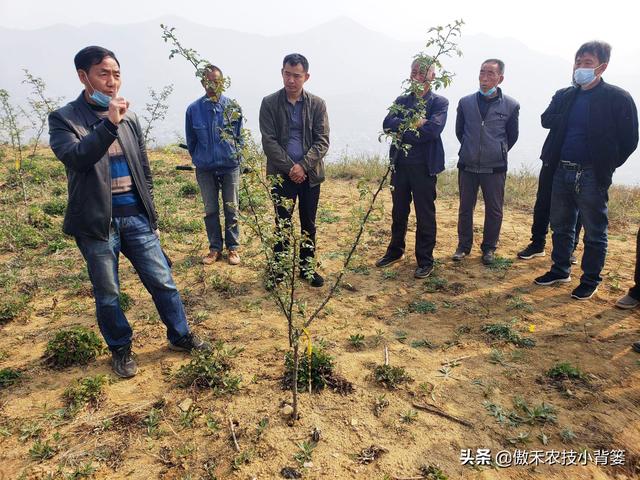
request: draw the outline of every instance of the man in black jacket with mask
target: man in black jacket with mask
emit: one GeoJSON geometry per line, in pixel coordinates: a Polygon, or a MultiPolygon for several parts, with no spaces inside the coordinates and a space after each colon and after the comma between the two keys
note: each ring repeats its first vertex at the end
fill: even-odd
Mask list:
{"type": "Polygon", "coordinates": [[[574,67],[574,86],[557,91],[548,108],[542,115],[542,125],[550,130],[543,147],[541,159],[556,169],[553,179],[550,222],[553,233],[552,267],[550,271],[534,280],[539,286],[570,282],[571,258],[574,241],[576,220],[579,213],[585,230],[584,242],[585,246],[581,265],[583,272],[580,283],[573,291],[571,297],[583,301],[592,297],[602,279],[600,275],[606,258],[608,218],[608,192],[614,170],[623,164],[636,148],[638,141],[638,120],[636,107],[629,93],[618,87],[606,83],[601,77],[608,65],[611,48],[606,42],[593,41],[583,44],[576,53],[574,67]]]}
{"type": "Polygon", "coordinates": [[[119,377],[133,377],[138,371],[131,353],[132,331],[119,303],[118,265],[120,251],[130,260],[153,299],[161,319],[166,325],[170,349],[185,351],[208,349],[209,345],[190,332],[182,302],[173,279],[168,262],[160,246],[156,212],[152,196],[153,184],[142,132],[136,115],[128,110],[129,102],[118,94],[121,84],[119,63],[114,53],[101,47],[91,46],[83,49],[75,56],[74,61],[78,76],[85,88],[76,100],[49,114],[50,145],[57,158],[65,165],[68,183],[68,202],[63,227],[64,232],[73,236],[86,262],[94,294],[99,328],[112,353],[112,368],[119,377]]]}

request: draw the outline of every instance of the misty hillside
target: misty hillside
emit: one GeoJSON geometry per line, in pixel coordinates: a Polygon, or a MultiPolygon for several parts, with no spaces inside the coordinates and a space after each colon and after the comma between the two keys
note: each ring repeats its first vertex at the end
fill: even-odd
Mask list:
{"type": "MultiPolygon", "coordinates": [[[[160,144],[174,141],[183,136],[183,116],[186,105],[202,94],[201,88],[190,66],[180,58],[168,60],[169,46],[161,40],[160,22],[175,26],[181,42],[220,67],[233,80],[228,95],[237,99],[244,109],[248,127],[258,136],[257,116],[261,98],[281,87],[280,69],[283,56],[294,51],[302,53],[309,59],[311,78],[305,88],[326,99],[331,123],[331,159],[343,154],[382,153],[387,149],[377,141],[382,120],[390,103],[400,93],[402,80],[407,77],[411,57],[423,48],[420,42],[402,42],[368,29],[349,19],[343,17],[301,33],[270,37],[203,26],[175,17],[165,17],[155,21],[117,26],[94,24],[78,27],[59,25],[29,31],[0,28],[0,42],[4,47],[0,52],[1,88],[7,89],[18,103],[23,101],[29,89],[22,84],[24,67],[46,80],[51,96],[64,96],[67,101],[75,98],[82,89],[74,70],[73,57],[80,48],[90,44],[101,45],[114,50],[122,66],[123,86],[121,93],[131,100],[133,110],[141,114],[148,99],[148,88],[160,89],[171,82],[175,87],[166,121],[156,129],[155,136],[160,144]]],[[[455,108],[460,97],[477,90],[477,75],[481,61],[489,57],[498,57],[506,62],[506,72],[503,91],[521,102],[521,136],[510,157],[512,169],[525,165],[537,171],[539,151],[546,133],[539,125],[539,115],[546,107],[554,91],[569,84],[571,73],[571,61],[540,53],[514,39],[497,38],[486,35],[467,35],[460,42],[465,57],[444,60],[447,69],[457,74],[452,86],[442,93],[450,100],[449,118],[444,138],[448,164],[455,165],[458,143],[454,134],[455,108]]],[[[640,98],[640,76],[617,64],[615,54],[604,79],[628,90],[636,99],[640,98]]],[[[637,152],[614,178],[618,183],[640,183],[640,156],[637,152]]]]}

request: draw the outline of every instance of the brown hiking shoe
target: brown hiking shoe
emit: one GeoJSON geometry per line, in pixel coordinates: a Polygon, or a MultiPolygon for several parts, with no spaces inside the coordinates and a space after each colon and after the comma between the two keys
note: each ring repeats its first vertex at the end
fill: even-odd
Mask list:
{"type": "Polygon", "coordinates": [[[211,250],[202,260],[202,263],[206,265],[210,265],[220,260],[221,258],[221,252],[215,250],[211,250]]]}
{"type": "Polygon", "coordinates": [[[235,250],[229,250],[228,255],[228,263],[231,265],[239,265],[240,263],[240,257],[237,251],[235,250]]]}

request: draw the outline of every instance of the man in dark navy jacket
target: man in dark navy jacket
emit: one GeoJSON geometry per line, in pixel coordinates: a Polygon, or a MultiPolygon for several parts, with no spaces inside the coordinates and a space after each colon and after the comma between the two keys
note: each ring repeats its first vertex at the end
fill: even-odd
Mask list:
{"type": "Polygon", "coordinates": [[[422,102],[416,93],[400,96],[395,101],[395,105],[402,108],[391,108],[383,123],[384,130],[388,132],[401,132],[407,111],[424,110],[424,116],[417,121],[413,128],[402,133],[401,144],[410,147],[397,149],[395,145],[391,146],[390,157],[396,161],[391,180],[393,209],[392,215],[391,240],[384,256],[376,262],[376,266],[385,267],[402,259],[405,251],[405,239],[411,202],[414,202],[417,223],[415,247],[417,266],[414,274],[415,278],[427,278],[432,271],[434,262],[433,251],[436,241],[436,211],[435,207],[437,174],[444,170],[444,151],[441,135],[447,119],[448,100],[432,92],[430,85],[435,77],[435,70],[433,66],[425,67],[423,63],[416,60],[411,65],[411,80],[421,91],[422,102]]]}
{"type": "Polygon", "coordinates": [[[571,260],[577,217],[580,213],[584,228],[584,251],[581,264],[583,272],[580,283],[573,291],[571,297],[580,300],[591,299],[602,279],[600,274],[605,262],[607,248],[608,210],[608,192],[614,170],[623,164],[636,148],[638,141],[638,121],[636,105],[629,93],[618,87],[606,83],[601,77],[609,63],[611,46],[604,42],[594,41],[583,44],[576,53],[574,67],[574,86],[557,91],[547,109],[542,115],[542,126],[551,129],[542,149],[541,159],[556,169],[553,180],[550,218],[553,245],[551,270],[534,280],[539,286],[570,282],[571,260]]]}

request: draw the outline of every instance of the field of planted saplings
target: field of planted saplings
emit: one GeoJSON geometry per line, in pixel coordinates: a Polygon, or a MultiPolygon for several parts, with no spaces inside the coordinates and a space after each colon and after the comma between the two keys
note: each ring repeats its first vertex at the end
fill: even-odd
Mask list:
{"type": "MultiPolygon", "coordinates": [[[[444,173],[439,179],[437,267],[427,280],[414,280],[412,257],[382,271],[373,265],[387,245],[391,196],[383,189],[358,248],[333,298],[299,338],[298,419],[292,422],[292,364],[287,318],[264,286],[265,268],[261,243],[246,224],[242,225],[243,265],[231,266],[222,261],[206,267],[199,262],[207,247],[198,189],[192,173],[174,170],[189,159],[178,147],[151,152],[163,247],[173,262],[173,271],[194,330],[217,345],[212,355],[191,356],[168,351],[164,328],[150,298],[126,260],[121,261],[122,305],[134,329],[134,349],[141,372],[131,380],[115,379],[96,322],[91,287],[83,261],[74,241],[60,232],[66,194],[64,168],[45,147],[23,161],[22,172],[15,171],[11,149],[2,149],[0,240],[0,447],[1,478],[522,478],[633,478],[638,474],[640,435],[638,420],[640,359],[628,346],[639,337],[638,313],[614,310],[613,303],[631,282],[639,195],[636,190],[617,188],[612,191],[610,248],[602,287],[592,301],[578,302],[569,299],[570,286],[539,288],[531,280],[549,265],[549,256],[526,262],[515,260],[515,254],[529,236],[529,206],[535,192],[536,177],[521,174],[508,178],[507,210],[498,261],[491,269],[482,265],[477,253],[458,264],[448,259],[455,248],[457,207],[454,172],[444,173]],[[511,466],[497,466],[496,454],[511,451],[511,466]],[[482,448],[491,450],[491,462],[481,460],[482,448]]],[[[374,160],[347,159],[332,166],[322,191],[318,231],[319,268],[329,280],[322,289],[298,285],[295,320],[309,314],[327,294],[348,253],[362,189],[384,173],[384,166],[374,160]]],[[[243,215],[248,215],[248,199],[242,195],[243,215]]]]}
{"type": "MultiPolygon", "coordinates": [[[[522,262],[515,255],[528,241],[538,176],[527,172],[511,173],[507,180],[504,221],[496,259],[488,267],[481,263],[479,234],[471,254],[459,263],[450,259],[457,246],[457,172],[447,170],[438,177],[436,265],[427,279],[414,279],[414,219],[410,220],[406,258],[386,268],[375,267],[389,240],[391,204],[388,159],[352,157],[328,164],[317,216],[317,269],[327,280],[322,288],[313,288],[299,278],[298,245],[306,243],[295,221],[276,231],[264,156],[248,136],[242,139],[244,165],[240,186],[241,265],[201,262],[208,249],[199,188],[192,171],[175,169],[190,164],[189,154],[174,144],[149,151],[161,240],[194,332],[213,346],[211,351],[181,353],[170,350],[165,329],[151,299],[128,260],[120,258],[120,304],[134,330],[133,349],[139,370],[133,378],[120,379],[111,372],[110,355],[97,326],[94,297],[85,263],[73,239],[61,233],[67,202],[65,167],[42,142],[47,115],[60,101],[47,97],[44,81],[25,71],[34,96],[24,109],[14,104],[7,91],[0,90],[2,143],[0,156],[0,479],[158,478],[169,479],[262,479],[285,478],[332,479],[631,479],[640,476],[640,356],[629,347],[640,338],[639,310],[616,310],[613,303],[631,285],[635,255],[635,236],[640,218],[640,189],[616,186],[611,188],[609,246],[602,284],[595,298],[581,302],[570,299],[571,283],[539,288],[532,280],[550,267],[549,255],[522,262]],[[272,253],[278,241],[290,245],[280,256],[272,253]],[[24,120],[30,118],[28,142],[24,120]]],[[[457,50],[453,42],[461,22],[434,31],[432,56],[416,56],[417,65],[427,67],[457,50]]],[[[163,39],[172,46],[171,57],[190,61],[198,73],[203,63],[195,51],[182,47],[171,28],[163,27],[163,39]]],[[[167,86],[147,106],[145,141],[166,110],[167,86]]],[[[478,233],[483,212],[482,203],[475,213],[478,233]]],[[[407,115],[406,130],[415,129],[415,119],[407,115]]],[[[446,73],[436,80],[444,88],[450,80],[446,73]]]]}

